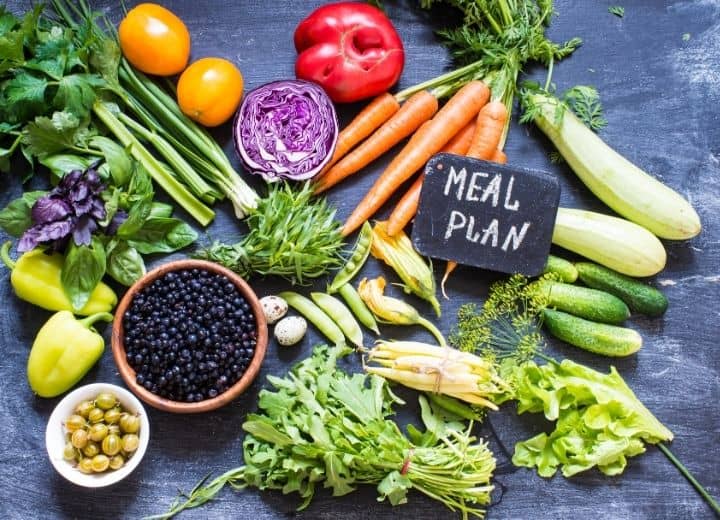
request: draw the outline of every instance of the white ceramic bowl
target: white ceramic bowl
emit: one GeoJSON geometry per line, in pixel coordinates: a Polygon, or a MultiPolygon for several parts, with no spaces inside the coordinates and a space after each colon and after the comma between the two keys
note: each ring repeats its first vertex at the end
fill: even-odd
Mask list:
{"type": "Polygon", "coordinates": [[[46,431],[46,447],[51,462],[55,469],[66,479],[79,486],[94,488],[108,486],[121,481],[135,469],[145,454],[149,440],[150,434],[149,422],[145,411],[139,400],[130,392],[124,388],[111,384],[97,383],[83,386],[76,389],[64,397],[55,408],[49,419],[46,431]],[[110,470],[97,474],[84,474],[63,458],[63,451],[66,441],[64,423],[80,402],[94,398],[101,392],[109,392],[116,396],[123,409],[139,415],[141,423],[139,433],[139,445],[136,451],[123,467],[117,470],[110,470]]]}

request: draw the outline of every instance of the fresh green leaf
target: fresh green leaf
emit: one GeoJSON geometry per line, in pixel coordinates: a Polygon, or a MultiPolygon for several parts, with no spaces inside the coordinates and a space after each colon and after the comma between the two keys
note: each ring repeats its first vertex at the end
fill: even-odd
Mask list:
{"type": "Polygon", "coordinates": [[[80,120],[72,114],[67,112],[55,112],[51,118],[45,117],[38,117],[26,126],[23,142],[27,145],[30,154],[42,157],[60,152],[75,146],[80,130],[80,120]]]}
{"type": "Polygon", "coordinates": [[[90,146],[101,150],[109,167],[114,186],[123,187],[129,182],[133,172],[133,163],[132,159],[126,150],[116,142],[104,136],[95,136],[89,140],[90,146]]]}
{"type": "Polygon", "coordinates": [[[379,500],[388,499],[393,506],[399,505],[407,503],[407,491],[412,488],[412,483],[409,478],[398,471],[393,471],[388,473],[378,486],[378,491],[380,495],[379,500]]]}
{"type": "Polygon", "coordinates": [[[608,12],[620,18],[624,18],[625,11],[624,7],[620,6],[612,6],[608,8],[608,12]]]}
{"type": "Polygon", "coordinates": [[[111,187],[102,193],[102,196],[105,202],[105,217],[97,223],[102,227],[108,226],[115,216],[120,207],[120,201],[122,194],[121,190],[115,187],[111,187]]]}
{"type": "Polygon", "coordinates": [[[174,209],[172,205],[165,203],[154,201],[151,209],[150,216],[155,217],[167,218],[171,217],[174,209]]]}
{"type": "Polygon", "coordinates": [[[107,273],[115,280],[119,283],[126,286],[130,286],[146,273],[145,264],[141,255],[137,250],[129,246],[125,242],[120,242],[117,246],[113,248],[108,257],[107,268],[107,273]]]}
{"type": "Polygon", "coordinates": [[[121,56],[121,52],[119,47],[114,38],[104,38],[96,41],[91,47],[91,51],[89,57],[89,62],[93,70],[99,74],[108,83],[112,86],[118,84],[118,72],[121,56]]]}
{"type": "Polygon", "coordinates": [[[513,463],[520,466],[535,467],[541,476],[550,478],[560,467],[565,477],[596,467],[606,475],[616,475],[624,470],[627,458],[644,452],[644,443],[655,443],[672,439],[673,435],[638,399],[613,366],[607,375],[568,360],[561,363],[551,362],[541,367],[532,362],[517,368],[515,376],[518,412],[542,412],[547,419],[558,421],[550,435],[543,433],[516,445],[513,463]]]}
{"type": "Polygon", "coordinates": [[[128,238],[128,243],[143,254],[160,253],[168,253],[176,251],[193,243],[197,238],[197,233],[187,224],[179,219],[171,218],[167,218],[151,217],[146,220],[142,227],[128,238]]]}
{"type": "Polygon", "coordinates": [[[2,93],[4,97],[4,102],[11,122],[27,120],[44,112],[46,107],[45,94],[48,87],[48,82],[46,79],[37,77],[26,72],[21,71],[2,84],[2,93]]]}
{"type": "Polygon", "coordinates": [[[92,74],[73,74],[62,77],[59,82],[56,94],[53,99],[53,106],[58,110],[64,110],[74,115],[82,120],[87,117],[96,98],[96,88],[105,84],[100,77],[92,74]]]}
{"type": "Polygon", "coordinates": [[[128,212],[128,218],[118,227],[117,236],[124,239],[128,239],[133,237],[145,226],[150,214],[152,206],[152,200],[150,196],[134,201],[128,212]]]}
{"type": "Polygon", "coordinates": [[[577,116],[593,131],[598,131],[606,126],[607,122],[603,116],[603,109],[596,89],[590,86],[578,85],[567,90],[563,95],[562,99],[577,116]]]}
{"type": "Polygon", "coordinates": [[[31,212],[33,204],[40,198],[48,193],[45,191],[33,191],[24,193],[21,197],[10,202],[0,213],[0,227],[11,236],[16,237],[20,237],[32,224],[31,212]]]}
{"type": "Polygon", "coordinates": [[[89,299],[91,294],[106,272],[106,260],[105,249],[99,238],[93,236],[90,246],[82,245],[78,246],[71,239],[61,272],[61,282],[65,293],[69,298],[73,308],[76,312],[81,310],[89,299]]]}
{"type": "Polygon", "coordinates": [[[50,170],[53,175],[59,179],[63,177],[65,174],[74,170],[78,170],[85,171],[94,161],[94,159],[77,155],[69,154],[53,154],[42,157],[39,162],[50,170]]]}
{"type": "Polygon", "coordinates": [[[128,192],[130,201],[135,201],[147,198],[152,198],[154,194],[154,191],[151,178],[146,168],[139,162],[135,160],[133,171],[127,191],[128,192]]]}

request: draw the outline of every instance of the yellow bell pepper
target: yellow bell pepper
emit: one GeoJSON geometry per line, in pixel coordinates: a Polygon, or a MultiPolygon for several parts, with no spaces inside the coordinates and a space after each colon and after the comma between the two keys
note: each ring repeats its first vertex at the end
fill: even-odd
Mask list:
{"type": "Polygon", "coordinates": [[[70,300],[63,290],[61,279],[61,273],[64,260],[64,256],[58,253],[48,254],[37,248],[24,254],[15,262],[10,259],[9,253],[10,242],[6,242],[0,250],[0,258],[11,271],[11,283],[17,296],[22,299],[47,310],[56,311],[66,310],[84,316],[102,312],[109,312],[114,308],[117,302],[117,296],[109,286],[102,282],[98,283],[84,307],[78,311],[74,310],[70,300]]]}
{"type": "Polygon", "coordinates": [[[33,391],[42,397],[54,397],[66,391],[76,384],[101,357],[105,346],[103,337],[91,327],[97,320],[110,321],[114,318],[110,313],[98,313],[78,321],[70,311],[60,311],[53,315],[39,331],[33,344],[28,361],[27,372],[28,381],[33,391]]]}

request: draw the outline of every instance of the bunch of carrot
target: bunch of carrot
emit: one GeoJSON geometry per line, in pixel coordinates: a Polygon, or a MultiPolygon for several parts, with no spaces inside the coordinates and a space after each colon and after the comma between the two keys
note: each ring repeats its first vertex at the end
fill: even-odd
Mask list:
{"type": "MultiPolygon", "coordinates": [[[[404,148],[391,162],[350,216],[343,227],[343,235],[350,235],[381,208],[400,186],[418,172],[433,155],[440,151],[498,162],[505,162],[504,154],[500,148],[508,112],[502,101],[490,101],[490,90],[483,81],[473,80],[462,86],[439,111],[439,102],[432,93],[424,90],[413,94],[403,105],[391,94],[383,94],[371,102],[340,134],[336,151],[329,165],[314,183],[316,194],[324,191],[357,172],[407,137],[411,136],[404,148]]],[[[412,185],[393,212],[388,223],[389,235],[397,234],[411,221],[417,210],[423,180],[422,173],[412,185]]]]}

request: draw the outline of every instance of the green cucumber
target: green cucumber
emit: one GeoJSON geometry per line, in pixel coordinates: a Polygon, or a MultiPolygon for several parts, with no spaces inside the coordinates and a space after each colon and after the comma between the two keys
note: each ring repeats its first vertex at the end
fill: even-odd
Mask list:
{"type": "Polygon", "coordinates": [[[611,294],[595,289],[547,280],[541,280],[534,283],[542,295],[546,296],[548,300],[548,306],[592,321],[614,324],[622,323],[631,315],[628,307],[622,300],[611,294]]]}
{"type": "Polygon", "coordinates": [[[634,311],[651,317],[660,316],[667,310],[668,300],[661,291],[643,282],[623,275],[612,270],[596,264],[587,262],[579,262],[576,266],[580,280],[588,286],[597,289],[605,291],[616,296],[621,299],[634,311]]]}
{"type": "Polygon", "coordinates": [[[548,309],[544,309],[543,323],[553,336],[572,345],[597,354],[614,357],[624,357],[636,352],[642,347],[642,337],[632,329],[594,322],[580,318],[564,312],[548,309]]]}
{"type": "Polygon", "coordinates": [[[553,255],[549,255],[544,269],[542,274],[549,273],[553,273],[558,275],[562,282],[573,283],[578,279],[578,272],[573,263],[562,258],[553,255]]]}

